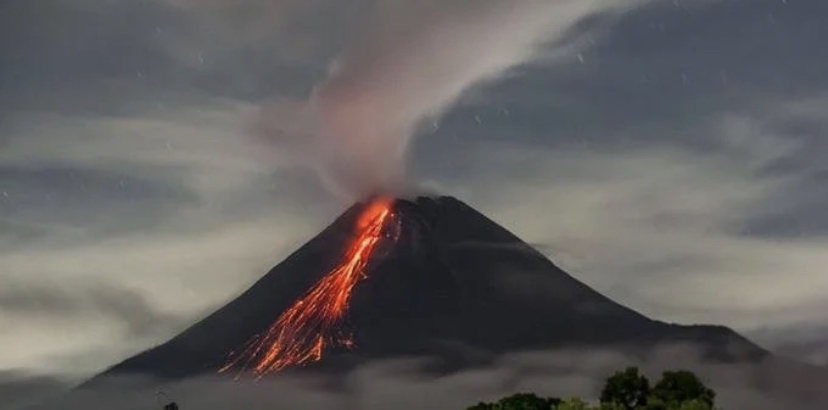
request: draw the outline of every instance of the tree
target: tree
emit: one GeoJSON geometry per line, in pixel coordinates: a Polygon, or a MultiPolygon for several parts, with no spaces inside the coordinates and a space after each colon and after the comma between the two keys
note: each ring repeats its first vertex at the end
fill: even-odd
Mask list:
{"type": "Polygon", "coordinates": [[[592,406],[590,404],[579,398],[571,398],[560,403],[556,409],[557,410],[600,410],[598,407],[592,406]]]}
{"type": "Polygon", "coordinates": [[[607,379],[602,391],[599,405],[594,406],[579,398],[564,400],[556,398],[542,398],[533,393],[521,393],[510,396],[493,403],[480,403],[466,410],[714,410],[715,392],[704,385],[694,373],[684,370],[664,372],[661,378],[652,389],[647,378],[635,367],[629,367],[615,373],[607,379]]]}
{"type": "Polygon", "coordinates": [[[696,409],[700,405],[705,405],[707,410],[713,408],[716,394],[713,390],[704,385],[701,381],[694,373],[684,370],[677,371],[667,371],[663,373],[661,378],[652,389],[651,396],[665,404],[667,408],[679,408],[684,409],[684,405],[696,407],[686,407],[689,409],[696,409]]]}
{"type": "Polygon", "coordinates": [[[640,374],[638,367],[628,367],[623,371],[619,371],[607,379],[604,387],[601,393],[600,402],[606,405],[617,405],[626,410],[634,410],[645,406],[650,392],[648,379],[644,375],[640,374]]]}
{"type": "Polygon", "coordinates": [[[560,398],[542,398],[533,393],[518,393],[500,400],[494,403],[480,403],[466,410],[557,410],[558,406],[562,401],[560,398]]]}
{"type": "Polygon", "coordinates": [[[690,401],[686,401],[680,404],[675,410],[713,410],[713,405],[704,401],[700,400],[692,400],[690,401]]]}

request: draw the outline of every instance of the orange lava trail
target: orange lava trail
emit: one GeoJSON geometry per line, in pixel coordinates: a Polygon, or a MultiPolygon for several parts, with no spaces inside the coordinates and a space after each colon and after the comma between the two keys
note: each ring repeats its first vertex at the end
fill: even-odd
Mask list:
{"type": "Polygon", "coordinates": [[[339,326],[347,311],[355,285],[366,276],[365,270],[373,252],[383,236],[387,223],[392,217],[392,200],[382,198],[373,200],[364,209],[357,221],[357,235],[347,247],[343,260],[302,297],[283,313],[267,331],[250,342],[245,350],[219,371],[224,372],[236,366],[243,361],[260,377],[268,373],[278,371],[290,366],[305,364],[320,360],[325,347],[330,344],[350,347],[353,343],[350,335],[339,326]]]}

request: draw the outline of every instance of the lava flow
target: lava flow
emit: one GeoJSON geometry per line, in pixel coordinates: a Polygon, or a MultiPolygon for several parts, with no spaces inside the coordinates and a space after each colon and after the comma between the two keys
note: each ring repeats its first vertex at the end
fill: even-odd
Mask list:
{"type": "Polygon", "coordinates": [[[355,285],[366,276],[366,267],[379,242],[383,239],[388,223],[392,218],[392,200],[382,198],[371,201],[357,218],[357,233],[348,246],[341,262],[310,289],[306,294],[280,315],[276,322],[262,335],[252,340],[241,354],[229,362],[220,372],[224,372],[244,361],[247,367],[251,367],[260,377],[268,373],[278,371],[290,366],[301,365],[320,360],[324,349],[329,345],[352,346],[353,342],[350,333],[342,329],[341,323],[347,311],[355,285]]]}

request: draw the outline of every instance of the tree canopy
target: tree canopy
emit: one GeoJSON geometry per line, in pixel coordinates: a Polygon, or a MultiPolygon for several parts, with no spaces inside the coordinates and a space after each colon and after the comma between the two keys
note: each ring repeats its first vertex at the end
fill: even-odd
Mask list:
{"type": "Polygon", "coordinates": [[[480,403],[467,409],[470,410],[549,410],[551,409],[558,410],[562,400],[557,398],[542,398],[533,393],[519,393],[504,398],[494,403],[480,403]]]}
{"type": "Polygon", "coordinates": [[[687,370],[665,371],[655,385],[651,387],[649,380],[635,367],[629,367],[608,377],[601,391],[599,403],[593,405],[577,397],[566,400],[553,397],[541,397],[533,393],[518,393],[491,403],[479,403],[466,410],[714,410],[716,393],[704,384],[697,375],[687,370]]]}
{"type": "Polygon", "coordinates": [[[620,405],[622,409],[628,410],[632,410],[644,407],[647,403],[650,392],[649,380],[643,375],[639,374],[638,368],[634,367],[630,367],[622,371],[617,372],[608,378],[602,390],[600,398],[601,403],[609,403],[620,405]]]}

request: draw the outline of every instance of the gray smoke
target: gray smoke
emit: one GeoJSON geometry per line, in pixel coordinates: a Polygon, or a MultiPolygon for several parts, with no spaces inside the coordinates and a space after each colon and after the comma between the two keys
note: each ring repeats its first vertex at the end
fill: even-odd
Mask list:
{"type": "Polygon", "coordinates": [[[308,102],[285,118],[283,107],[266,109],[262,115],[260,129],[268,139],[283,148],[290,147],[311,161],[332,188],[349,196],[360,196],[385,191],[396,191],[406,186],[405,175],[406,154],[412,139],[424,121],[436,118],[459,99],[470,87],[495,79],[512,67],[541,56],[563,52],[579,45],[577,38],[562,42],[568,30],[585,17],[597,12],[616,11],[634,1],[574,0],[434,0],[412,2],[385,0],[370,4],[371,17],[365,19],[365,27],[335,60],[328,76],[315,90],[308,102]]]}

